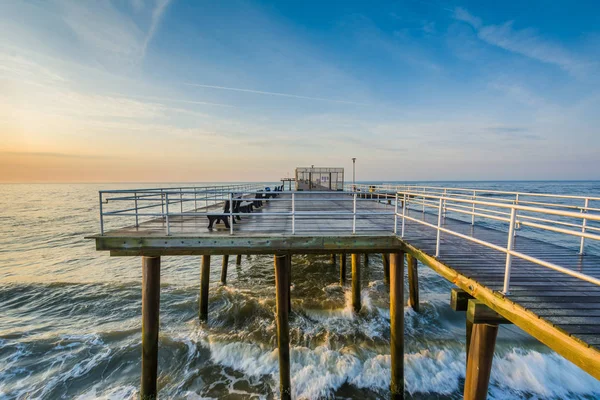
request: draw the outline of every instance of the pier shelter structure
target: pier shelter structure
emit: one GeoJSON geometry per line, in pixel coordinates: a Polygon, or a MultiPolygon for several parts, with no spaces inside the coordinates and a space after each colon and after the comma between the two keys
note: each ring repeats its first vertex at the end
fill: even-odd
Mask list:
{"type": "MultiPolygon", "coordinates": [[[[236,255],[238,264],[242,254],[270,254],[274,256],[276,314],[281,398],[292,398],[288,318],[290,310],[290,286],[294,268],[290,257],[295,254],[318,254],[339,255],[340,285],[347,284],[346,255],[351,259],[350,275],[353,309],[361,310],[360,281],[361,266],[370,254],[381,254],[390,296],[391,399],[404,398],[404,273],[408,275],[408,305],[419,311],[419,261],[456,286],[447,296],[454,310],[467,313],[465,330],[467,361],[464,397],[469,400],[486,398],[499,324],[514,324],[594,377],[600,380],[600,197],[560,195],[406,185],[395,186],[365,185],[353,191],[316,190],[264,192],[264,184],[118,190],[100,191],[100,233],[90,237],[95,240],[97,250],[110,252],[110,256],[134,256],[142,259],[142,353],[141,398],[157,397],[159,307],[161,256],[202,256],[199,290],[199,319],[207,320],[210,261],[212,255],[225,255],[220,280],[226,281],[228,255],[236,255]],[[210,217],[222,218],[222,222],[208,227],[210,217]]],[[[295,181],[306,181],[307,169],[295,181]]]]}
{"type": "Polygon", "coordinates": [[[318,167],[310,166],[312,167],[300,167],[296,168],[295,173],[296,191],[342,191],[344,188],[344,168],[318,167]]]}

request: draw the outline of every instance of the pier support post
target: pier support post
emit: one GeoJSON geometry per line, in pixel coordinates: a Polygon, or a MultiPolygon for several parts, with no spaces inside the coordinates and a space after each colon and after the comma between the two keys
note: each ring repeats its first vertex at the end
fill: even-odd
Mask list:
{"type": "Polygon", "coordinates": [[[384,275],[384,283],[388,285],[389,285],[390,281],[390,277],[389,260],[389,254],[383,253],[382,254],[382,259],[384,275]]]}
{"type": "Polygon", "coordinates": [[[340,285],[344,287],[346,280],[346,256],[345,254],[341,254],[339,255],[340,261],[340,285]]]}
{"type": "Polygon", "coordinates": [[[464,400],[484,400],[487,398],[489,382],[498,328],[497,324],[474,324],[468,359],[464,393],[464,400]]]}
{"type": "Polygon", "coordinates": [[[275,255],[274,260],[275,270],[276,292],[277,326],[277,338],[279,357],[280,387],[281,400],[291,400],[290,358],[289,343],[289,324],[288,320],[289,294],[290,283],[289,276],[289,255],[275,255]]]}
{"type": "Polygon", "coordinates": [[[201,321],[207,321],[208,317],[208,301],[209,287],[210,265],[210,255],[202,255],[201,276],[201,283],[199,303],[199,317],[201,321]]]}
{"type": "Polygon", "coordinates": [[[364,255],[364,265],[367,266],[368,266],[369,262],[369,255],[370,254],[366,253],[364,255]]]}
{"type": "Polygon", "coordinates": [[[142,360],[141,383],[140,393],[141,399],[156,399],[157,395],[158,355],[159,317],[160,291],[160,257],[148,257],[144,256],[142,259],[142,360]]]}
{"type": "Polygon", "coordinates": [[[222,261],[221,278],[221,283],[222,285],[226,285],[227,275],[227,271],[228,265],[229,255],[223,255],[222,261]]]}
{"type": "Polygon", "coordinates": [[[409,291],[409,295],[408,304],[414,311],[419,312],[419,295],[418,276],[417,259],[413,256],[411,254],[407,254],[408,275],[409,291]]]}
{"type": "Polygon", "coordinates": [[[242,255],[240,254],[238,254],[236,258],[236,266],[240,266],[242,261],[242,255]]]}
{"type": "Polygon", "coordinates": [[[332,253],[330,259],[331,264],[335,266],[336,264],[336,255],[332,253]]]}
{"type": "Polygon", "coordinates": [[[354,311],[358,313],[361,308],[361,298],[360,275],[360,254],[352,254],[352,303],[354,311]]]}
{"type": "Polygon", "coordinates": [[[404,252],[400,251],[395,253],[390,254],[390,320],[391,340],[390,344],[391,348],[391,398],[394,400],[404,398],[404,300],[404,252]]]}

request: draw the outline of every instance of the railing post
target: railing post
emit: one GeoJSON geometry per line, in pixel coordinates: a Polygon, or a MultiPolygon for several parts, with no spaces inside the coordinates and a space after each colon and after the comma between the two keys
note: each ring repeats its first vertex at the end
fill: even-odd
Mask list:
{"type": "Polygon", "coordinates": [[[292,234],[295,234],[295,194],[296,193],[292,192],[292,234]]]}
{"type": "Polygon", "coordinates": [[[508,238],[507,247],[507,252],[505,272],[503,294],[509,294],[510,277],[512,262],[512,252],[514,244],[514,235],[516,216],[516,209],[514,206],[511,210],[511,213],[508,238]]]}
{"type": "Polygon", "coordinates": [[[436,243],[436,257],[439,257],[440,252],[440,248],[441,230],[440,230],[442,222],[443,203],[443,199],[441,197],[439,201],[438,216],[437,232],[436,243]]]}
{"type": "Polygon", "coordinates": [[[137,192],[134,192],[135,213],[135,226],[138,227],[139,227],[138,209],[138,205],[137,192]]]}
{"type": "Polygon", "coordinates": [[[476,192],[474,189],[473,193],[473,197],[472,212],[472,220],[471,222],[474,227],[475,219],[475,206],[476,196],[476,192]]]}
{"type": "Polygon", "coordinates": [[[101,190],[99,193],[99,202],[100,220],[100,227],[101,235],[104,235],[104,231],[103,212],[103,201],[102,197],[103,197],[101,190]]]}
{"type": "Polygon", "coordinates": [[[165,200],[166,216],[167,234],[168,237],[170,234],[169,212],[169,201],[168,192],[166,192],[165,195],[165,200]]]}
{"type": "Polygon", "coordinates": [[[196,212],[198,208],[197,205],[197,189],[198,188],[194,187],[194,211],[196,212]]]}
{"type": "Polygon", "coordinates": [[[165,210],[164,201],[164,196],[163,189],[160,190],[161,196],[161,212],[163,219],[164,217],[165,210]]]}
{"type": "MultiPolygon", "coordinates": [[[[443,216],[445,219],[446,215],[446,201],[444,198],[443,205],[443,216]]],[[[444,189],[443,196],[445,198],[447,194],[447,189],[444,189]]]]}
{"type": "Polygon", "coordinates": [[[357,200],[357,196],[356,191],[353,195],[353,224],[352,233],[354,234],[356,231],[356,212],[357,200]]]}
{"type": "Polygon", "coordinates": [[[394,234],[397,234],[398,216],[398,194],[396,191],[395,200],[395,207],[394,230],[394,234]]]}
{"type": "Polygon", "coordinates": [[[405,221],[406,207],[407,197],[406,193],[404,193],[403,200],[402,220],[401,232],[401,236],[403,239],[405,232],[405,221]]]}
{"type": "Polygon", "coordinates": [[[229,203],[230,223],[230,235],[233,235],[234,218],[233,213],[233,193],[230,192],[229,195],[229,203]]]}
{"type": "Polygon", "coordinates": [[[182,188],[180,188],[180,212],[183,213],[183,199],[182,188]]]}
{"type": "MultiPolygon", "coordinates": [[[[580,254],[583,255],[584,253],[585,241],[585,237],[581,236],[580,249],[580,254]]],[[[581,210],[581,213],[587,213],[587,210],[589,206],[589,198],[586,198],[585,201],[584,205],[584,209],[581,210]]],[[[585,233],[586,231],[587,222],[587,218],[583,218],[582,227],[582,233],[585,233]]]]}

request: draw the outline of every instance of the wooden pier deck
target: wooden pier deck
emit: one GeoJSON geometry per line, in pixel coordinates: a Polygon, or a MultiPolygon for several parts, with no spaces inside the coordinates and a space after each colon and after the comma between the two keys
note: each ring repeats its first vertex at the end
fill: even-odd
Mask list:
{"type": "MultiPolygon", "coordinates": [[[[291,193],[283,192],[280,196],[252,214],[241,214],[242,220],[235,224],[233,234],[222,226],[211,231],[206,228],[206,216],[173,216],[170,220],[170,235],[166,234],[165,218],[156,218],[134,227],[116,229],[94,237],[98,250],[106,250],[117,256],[203,255],[217,254],[374,253],[405,253],[411,257],[432,268],[471,297],[499,315],[495,321],[473,321],[482,325],[494,324],[501,318],[516,325],[600,380],[600,286],[517,257],[513,258],[509,293],[502,294],[507,259],[506,254],[456,236],[442,232],[440,236],[440,253],[436,258],[436,229],[410,219],[417,219],[435,226],[438,222],[437,212],[424,212],[417,208],[407,209],[402,238],[394,203],[385,194],[372,199],[357,199],[355,213],[352,193],[308,194],[296,195],[293,222],[291,193]]],[[[539,240],[520,236],[518,232],[513,243],[515,251],[600,279],[600,257],[593,255],[580,255],[577,251],[539,240]]],[[[441,220],[441,227],[502,247],[507,246],[507,231],[474,224],[446,215],[441,220]]],[[[206,212],[206,208],[193,211],[206,212]]]]}

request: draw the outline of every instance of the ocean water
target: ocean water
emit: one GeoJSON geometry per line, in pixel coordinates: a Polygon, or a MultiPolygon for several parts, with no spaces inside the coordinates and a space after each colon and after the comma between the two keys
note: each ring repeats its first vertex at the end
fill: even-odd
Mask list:
{"type": "MultiPolygon", "coordinates": [[[[136,398],[139,383],[141,342],[141,263],[139,258],[110,258],[107,253],[95,252],[94,243],[83,236],[99,232],[97,190],[132,187],[118,184],[67,184],[45,185],[13,184],[0,186],[0,399],[117,399],[136,398]]],[[[207,399],[273,399],[278,397],[278,364],[275,338],[273,257],[267,256],[243,256],[240,268],[231,258],[227,286],[219,286],[220,257],[212,257],[209,322],[201,325],[197,319],[200,257],[164,257],[162,267],[159,360],[160,398],[207,399]]],[[[373,254],[362,275],[363,311],[355,316],[350,307],[349,288],[338,287],[338,268],[331,264],[328,256],[293,256],[292,312],[290,316],[293,397],[301,399],[346,398],[387,399],[390,373],[388,292],[383,277],[381,258],[373,254]]],[[[449,306],[450,283],[420,264],[421,313],[405,308],[405,370],[408,399],[460,399],[465,374],[464,313],[454,313],[449,306]]],[[[490,397],[496,399],[600,399],[600,382],[511,325],[501,326],[491,380],[490,397]]],[[[600,196],[600,182],[460,182],[451,185],[493,189],[546,192],[600,196]]]]}

